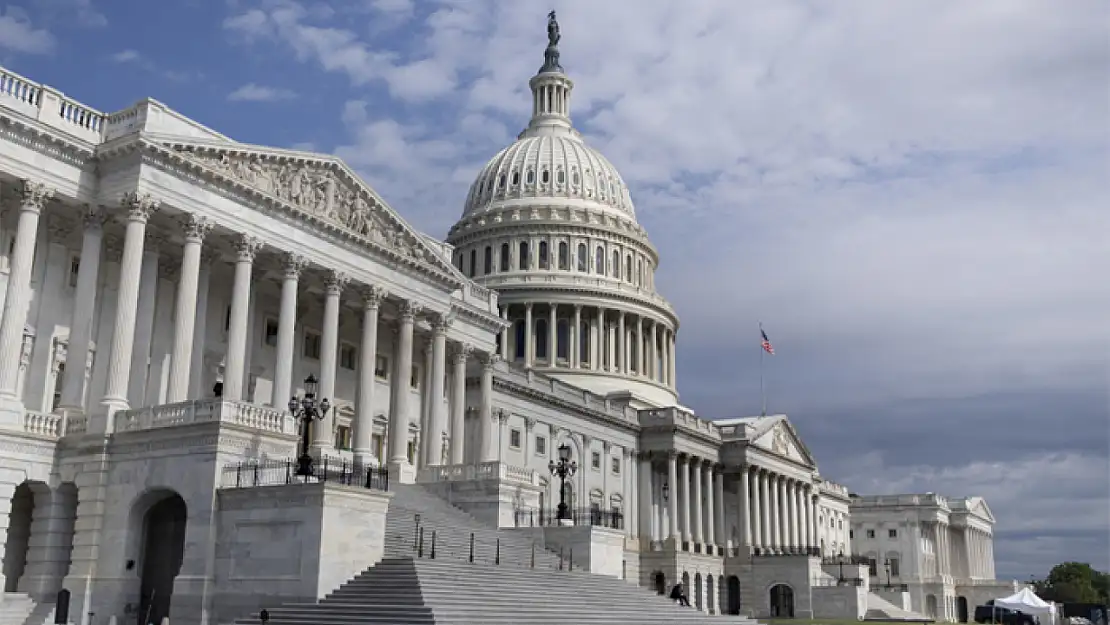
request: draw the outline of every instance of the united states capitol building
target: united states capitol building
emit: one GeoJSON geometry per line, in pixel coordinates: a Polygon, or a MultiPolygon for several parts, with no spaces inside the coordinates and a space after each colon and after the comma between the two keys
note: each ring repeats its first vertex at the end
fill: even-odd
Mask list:
{"type": "Polygon", "coordinates": [[[240,143],[149,98],[112,114],[93,109],[53,88],[0,68],[0,423],[4,593],[0,624],[48,617],[64,588],[72,623],[130,623],[170,616],[174,623],[230,623],[268,607],[280,621],[283,601],[317,601],[384,558],[430,567],[423,530],[440,541],[438,561],[467,549],[436,511],[482,527],[469,530],[471,567],[505,572],[530,541],[516,565],[535,571],[537,558],[568,568],[618,580],[644,600],[682,580],[696,609],[714,616],[860,618],[870,611],[918,613],[953,622],[1009,584],[994,581],[991,514],[980,499],[954,500],[932,495],[858,498],[821,476],[817,462],[785,415],[711,421],[680,405],[678,390],[679,317],[653,280],[662,255],[638,221],[630,190],[609,160],[588,145],[571,123],[572,80],[560,63],[556,35],[531,82],[532,114],[523,133],[480,170],[445,241],[412,229],[403,215],[335,156],[240,143]],[[310,429],[316,467],[382,467],[373,488],[324,480],[259,480],[258,469],[299,455],[302,423],[286,406],[310,389],[331,407],[310,429]],[[577,469],[564,482],[551,471],[563,447],[577,469]],[[562,501],[573,521],[549,515],[562,501]]]}

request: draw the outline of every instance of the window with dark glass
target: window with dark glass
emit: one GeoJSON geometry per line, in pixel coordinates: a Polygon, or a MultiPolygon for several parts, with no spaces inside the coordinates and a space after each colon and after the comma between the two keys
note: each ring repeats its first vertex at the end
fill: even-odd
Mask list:
{"type": "Polygon", "coordinates": [[[569,346],[570,341],[569,324],[566,320],[560,320],[557,327],[557,343],[558,341],[557,357],[563,359],[569,360],[569,346]]]}
{"type": "Polygon", "coordinates": [[[504,272],[509,271],[510,263],[510,247],[508,243],[503,243],[500,248],[499,271],[504,272]]]}
{"type": "Polygon", "coordinates": [[[603,246],[598,246],[596,250],[595,259],[595,266],[594,270],[596,273],[604,275],[606,273],[605,264],[605,255],[603,246]]]}
{"type": "Polygon", "coordinates": [[[493,251],[491,246],[486,246],[484,250],[483,269],[483,274],[488,274],[492,273],[492,255],[493,251]]]}
{"type": "Polygon", "coordinates": [[[549,269],[548,245],[546,241],[541,241],[539,244],[539,269],[549,269]]]}
{"type": "Polygon", "coordinates": [[[514,357],[522,359],[525,357],[525,343],[526,327],[524,321],[518,321],[515,325],[515,340],[514,357]]]}
{"type": "Polygon", "coordinates": [[[474,277],[476,273],[477,263],[477,250],[470,250],[469,268],[468,275],[470,277],[474,277]]]}
{"type": "Polygon", "coordinates": [[[534,336],[535,356],[538,359],[546,359],[548,356],[548,323],[546,319],[538,319],[535,323],[535,332],[534,336]]]}
{"type": "Polygon", "coordinates": [[[613,277],[620,280],[621,274],[621,269],[620,254],[618,251],[614,251],[612,257],[612,267],[613,277]]]}
{"type": "Polygon", "coordinates": [[[559,242],[558,251],[558,268],[561,270],[569,270],[569,257],[568,246],[566,242],[559,242]]]}
{"type": "Polygon", "coordinates": [[[586,244],[580,243],[577,248],[577,271],[582,272],[586,272],[587,268],[588,254],[586,244]]]}
{"type": "Polygon", "coordinates": [[[529,266],[529,253],[528,242],[523,241],[519,244],[518,265],[519,270],[524,271],[528,270],[529,266]]]}
{"type": "Polygon", "coordinates": [[[632,257],[627,255],[626,259],[626,263],[625,278],[628,282],[632,282],[633,278],[632,267],[632,257]]]}

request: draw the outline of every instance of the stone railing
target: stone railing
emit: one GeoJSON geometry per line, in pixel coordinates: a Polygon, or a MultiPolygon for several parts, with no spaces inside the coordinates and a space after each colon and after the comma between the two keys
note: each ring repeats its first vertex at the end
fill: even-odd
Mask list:
{"type": "Polygon", "coordinates": [[[423,483],[447,482],[497,479],[512,483],[539,486],[539,477],[537,472],[533,470],[512,466],[502,462],[495,461],[470,465],[446,465],[426,467],[418,470],[417,481],[423,483]]]}
{"type": "Polygon", "coordinates": [[[711,421],[699,417],[691,412],[675,407],[670,407],[659,409],[649,409],[639,411],[639,424],[645,427],[665,425],[678,427],[682,429],[701,433],[715,439],[721,439],[720,429],[711,421]]]}
{"type": "Polygon", "coordinates": [[[67,132],[94,143],[100,143],[105,122],[104,114],[69,97],[49,86],[34,82],[7,69],[0,68],[0,106],[14,109],[45,124],[67,132]]]}
{"type": "Polygon", "coordinates": [[[24,422],[24,431],[27,433],[52,438],[57,438],[62,435],[63,419],[62,415],[29,411],[25,413],[24,422]]]}
{"type": "Polygon", "coordinates": [[[637,410],[626,405],[615,403],[605,397],[560,381],[553,377],[542,376],[516,363],[507,363],[503,362],[498,369],[499,377],[513,383],[588,409],[604,412],[615,419],[631,423],[637,423],[637,410]]]}
{"type": "Polygon", "coordinates": [[[136,410],[122,411],[114,415],[115,423],[114,431],[118,433],[207,422],[224,422],[262,431],[288,434],[295,433],[295,425],[291,416],[287,415],[284,411],[244,402],[214,399],[182,401],[181,402],[148,407],[136,410]]]}

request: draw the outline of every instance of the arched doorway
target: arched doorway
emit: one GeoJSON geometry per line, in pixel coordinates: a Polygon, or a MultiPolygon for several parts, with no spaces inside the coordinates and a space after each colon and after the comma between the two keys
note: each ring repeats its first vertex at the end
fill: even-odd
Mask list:
{"type": "Polygon", "coordinates": [[[769,589],[771,618],[794,618],[794,600],[793,591],[791,587],[785,584],[776,584],[769,589]]]}
{"type": "Polygon", "coordinates": [[[962,596],[957,597],[957,606],[958,620],[960,623],[964,623],[968,622],[969,613],[967,597],[962,596]]]}
{"type": "Polygon", "coordinates": [[[658,570],[654,575],[654,586],[655,590],[658,595],[666,595],[667,593],[666,581],[664,573],[658,570]]]}
{"type": "Polygon", "coordinates": [[[715,601],[717,594],[715,591],[714,577],[710,575],[706,577],[706,611],[710,614],[715,614],[719,611],[715,601]]]}
{"type": "Polygon", "coordinates": [[[187,514],[185,501],[177,493],[162,493],[143,515],[141,561],[139,573],[141,581],[140,608],[137,621],[140,625],[159,622],[169,616],[174,582],[182,564],[187,514]]]}
{"type": "Polygon", "coordinates": [[[700,572],[695,574],[694,579],[694,600],[693,605],[697,610],[702,611],[703,609],[703,579],[700,572]]]}
{"type": "Polygon", "coordinates": [[[11,509],[3,559],[4,592],[18,592],[19,582],[25,571],[34,509],[34,494],[30,482],[22,482],[15,490],[11,499],[11,509]]]}
{"type": "Polygon", "coordinates": [[[738,577],[734,575],[727,578],[727,606],[726,613],[730,615],[739,615],[741,608],[740,582],[738,577]]]}
{"type": "Polygon", "coordinates": [[[925,597],[925,615],[934,619],[937,615],[937,599],[935,595],[930,594],[925,597]]]}

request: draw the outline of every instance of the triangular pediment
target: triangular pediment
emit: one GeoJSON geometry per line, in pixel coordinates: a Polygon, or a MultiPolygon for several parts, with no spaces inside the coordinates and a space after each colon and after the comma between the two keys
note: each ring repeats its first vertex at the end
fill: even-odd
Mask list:
{"type": "Polygon", "coordinates": [[[306,218],[339,231],[367,245],[437,274],[459,288],[467,281],[444,254],[411,226],[339,158],[322,154],[278,149],[235,143],[204,143],[165,139],[158,142],[192,162],[256,192],[306,218]]]}
{"type": "Polygon", "coordinates": [[[816,466],[813,458],[793,427],[785,416],[766,417],[764,423],[756,423],[757,432],[753,439],[752,444],[781,457],[812,467],[816,466]]]}
{"type": "Polygon", "coordinates": [[[968,503],[968,508],[971,513],[981,518],[988,520],[993,524],[995,519],[985,500],[981,497],[970,497],[968,503]]]}

